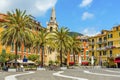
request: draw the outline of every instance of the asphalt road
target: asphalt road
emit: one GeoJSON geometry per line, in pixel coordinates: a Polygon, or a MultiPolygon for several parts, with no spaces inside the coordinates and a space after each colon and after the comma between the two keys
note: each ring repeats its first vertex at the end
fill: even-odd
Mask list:
{"type": "MultiPolygon", "coordinates": [[[[102,69],[89,69],[83,68],[85,69],[81,68],[76,68],[74,69],[67,69],[65,70],[60,72],[56,71],[46,71],[44,70],[34,71],[34,73],[30,74],[21,75],[16,77],[17,79],[18,80],[120,80],[120,69],[110,69],[106,68],[102,69]]],[[[10,75],[21,74],[23,73],[16,72],[18,73],[14,72],[0,72],[0,80],[4,80],[6,76],[10,75]]]]}

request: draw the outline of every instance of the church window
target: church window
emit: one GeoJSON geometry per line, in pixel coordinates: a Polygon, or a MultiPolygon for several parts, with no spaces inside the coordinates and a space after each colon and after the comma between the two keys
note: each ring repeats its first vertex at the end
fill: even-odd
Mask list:
{"type": "Polygon", "coordinates": [[[50,32],[52,32],[53,28],[51,26],[50,28],[50,32]]]}

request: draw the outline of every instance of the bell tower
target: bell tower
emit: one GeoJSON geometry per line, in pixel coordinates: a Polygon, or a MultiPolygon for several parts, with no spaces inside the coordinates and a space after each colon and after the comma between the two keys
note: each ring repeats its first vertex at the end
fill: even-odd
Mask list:
{"type": "Polygon", "coordinates": [[[55,8],[53,6],[52,10],[50,20],[47,24],[47,32],[57,31],[58,29],[58,25],[56,21],[56,19],[55,8]]]}

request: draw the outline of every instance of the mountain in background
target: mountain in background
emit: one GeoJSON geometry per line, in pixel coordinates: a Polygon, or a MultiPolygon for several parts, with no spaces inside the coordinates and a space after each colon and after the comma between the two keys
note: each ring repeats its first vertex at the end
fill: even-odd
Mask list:
{"type": "Polygon", "coordinates": [[[72,36],[76,35],[79,36],[83,36],[83,34],[76,32],[69,32],[69,35],[72,36]]]}

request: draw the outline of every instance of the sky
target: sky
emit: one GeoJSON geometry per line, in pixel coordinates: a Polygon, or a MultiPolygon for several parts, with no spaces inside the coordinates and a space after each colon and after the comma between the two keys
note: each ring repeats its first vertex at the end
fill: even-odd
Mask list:
{"type": "Polygon", "coordinates": [[[26,10],[27,12],[27,14],[29,14],[33,15],[36,19],[38,21],[42,24],[42,26],[46,27],[47,26],[46,23],[50,21],[49,20],[51,15],[51,8],[54,7],[55,7],[56,13],[56,19],[58,23],[59,27],[59,28],[63,26],[66,27],[72,31],[81,33],[85,35],[92,36],[97,34],[101,32],[101,30],[106,29],[104,30],[109,30],[113,29],[111,28],[120,24],[120,0],[0,0],[0,13],[5,13],[8,11],[12,11],[16,9],[26,10]]]}

